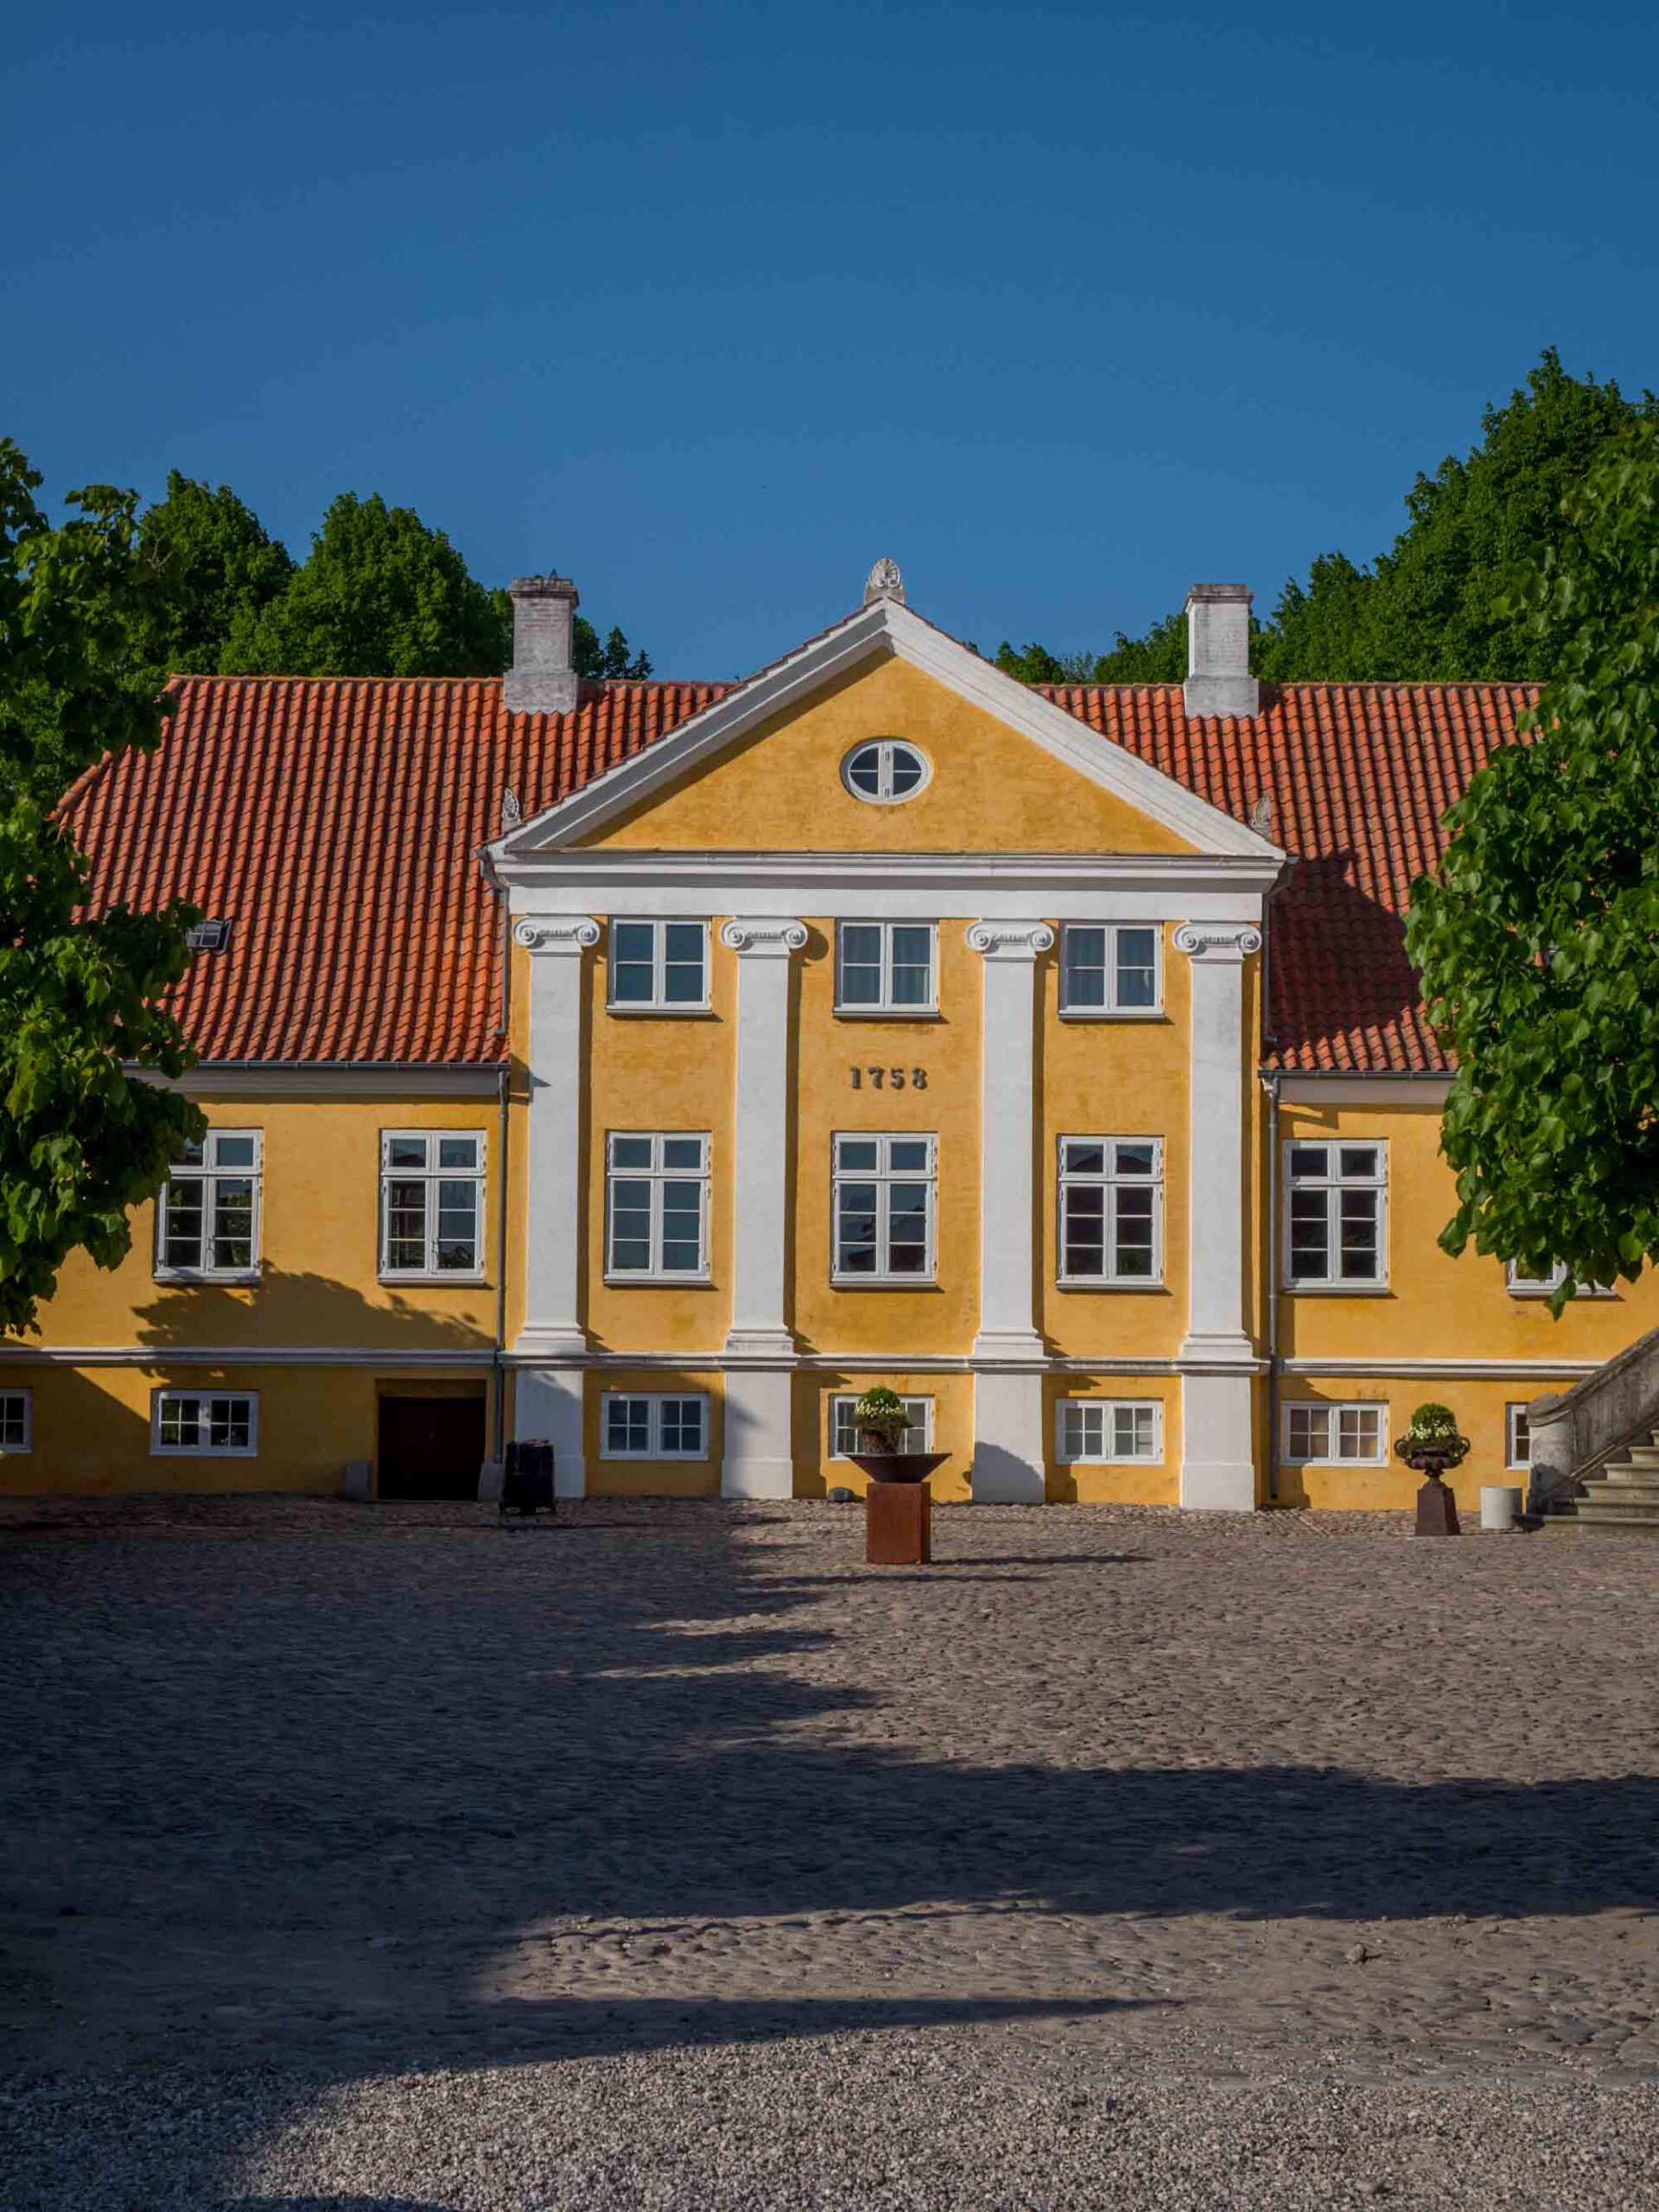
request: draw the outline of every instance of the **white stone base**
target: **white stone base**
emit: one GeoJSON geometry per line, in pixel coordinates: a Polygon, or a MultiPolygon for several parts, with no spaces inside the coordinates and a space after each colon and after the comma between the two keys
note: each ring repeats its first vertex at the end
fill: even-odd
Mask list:
{"type": "Polygon", "coordinates": [[[1253,1450],[1252,1378],[1249,1373],[1189,1374],[1183,1378],[1183,1456],[1180,1480],[1180,1504],[1185,1509],[1251,1511],[1256,1505],[1256,1479],[1253,1450]]]}
{"type": "Polygon", "coordinates": [[[975,1503],[1044,1503],[1046,1496],[1042,1376],[1040,1373],[980,1370],[975,1376],[975,1434],[970,1491],[975,1503]]]}
{"type": "Polygon", "coordinates": [[[724,1407],[725,1430],[721,1493],[726,1498],[787,1499],[794,1495],[791,1371],[788,1370],[734,1369],[727,1373],[724,1407]]]}
{"type": "Polygon", "coordinates": [[[518,1440],[545,1440],[552,1445],[555,1456],[555,1488],[556,1496],[575,1498],[586,1494],[583,1427],[583,1370],[579,1368],[548,1369],[524,1368],[518,1370],[516,1386],[514,1433],[518,1440]]]}

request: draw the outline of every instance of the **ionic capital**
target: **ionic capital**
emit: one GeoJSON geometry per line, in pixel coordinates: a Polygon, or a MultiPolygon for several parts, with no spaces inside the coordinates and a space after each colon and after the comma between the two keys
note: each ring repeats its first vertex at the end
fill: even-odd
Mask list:
{"type": "Polygon", "coordinates": [[[737,917],[725,921],[719,934],[722,945],[741,956],[785,958],[805,946],[808,932],[804,924],[795,918],[737,917]]]}
{"type": "Polygon", "coordinates": [[[1262,938],[1260,929],[1252,925],[1186,923],[1174,931],[1173,940],[1176,948],[1194,960],[1216,964],[1236,964],[1262,950],[1262,938]]]}
{"type": "Polygon", "coordinates": [[[981,920],[969,925],[965,935],[969,947],[989,960],[1032,961],[1054,946],[1056,932],[1049,924],[1041,920],[994,922],[981,920]]]}
{"type": "Polygon", "coordinates": [[[533,954],[577,956],[597,944],[601,933],[599,922],[589,917],[579,916],[535,917],[521,918],[513,925],[513,941],[533,954]]]}

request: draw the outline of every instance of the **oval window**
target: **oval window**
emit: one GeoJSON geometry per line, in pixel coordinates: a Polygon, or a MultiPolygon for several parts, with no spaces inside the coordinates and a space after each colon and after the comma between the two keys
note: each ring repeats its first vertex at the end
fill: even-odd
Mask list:
{"type": "Polygon", "coordinates": [[[931,770],[925,756],[914,747],[896,739],[882,738],[867,741],[852,750],[842,765],[843,781],[855,797],[874,803],[897,803],[915,795],[927,782],[931,770]]]}

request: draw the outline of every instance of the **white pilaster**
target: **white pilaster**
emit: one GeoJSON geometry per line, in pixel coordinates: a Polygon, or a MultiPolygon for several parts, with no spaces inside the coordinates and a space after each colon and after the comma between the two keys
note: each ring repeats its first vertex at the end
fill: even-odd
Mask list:
{"type": "Polygon", "coordinates": [[[1174,944],[1191,961],[1188,1332],[1182,1346],[1184,1418],[1181,1503],[1192,1508],[1250,1510],[1256,1502],[1252,1405],[1255,1351],[1244,1326],[1244,1234],[1247,1075],[1244,1048],[1244,963],[1262,944],[1259,929],[1249,924],[1185,924],[1174,932],[1174,944]]]}
{"type": "Polygon", "coordinates": [[[1046,1492],[1041,1377],[1028,1363],[1043,1360],[1045,1347],[1036,1326],[1034,1261],[1036,1228],[1034,1147],[1035,962],[1054,942],[1054,930],[1046,921],[979,921],[969,926],[966,942],[983,957],[980,1320],[973,1350],[976,1377],[973,1488],[976,1499],[1041,1502],[1046,1492]]]}
{"type": "Polygon", "coordinates": [[[582,1208],[582,1002],[586,952],[599,942],[600,925],[586,915],[521,918],[513,928],[514,941],[531,953],[524,1321],[514,1349],[556,1362],[547,1369],[521,1369],[517,1385],[515,1429],[519,1437],[544,1437],[555,1446],[556,1488],[563,1496],[581,1496],[584,1489],[582,1358],[589,1343],[581,1316],[582,1208]]]}
{"type": "Polygon", "coordinates": [[[725,1347],[728,1354],[754,1364],[728,1370],[721,1489],[728,1497],[789,1497],[794,1490],[790,1383],[796,1344],[786,1318],[790,1135],[788,1069],[791,962],[808,938],[804,924],[794,918],[736,917],[723,925],[720,941],[738,955],[731,1320],[725,1347]]]}

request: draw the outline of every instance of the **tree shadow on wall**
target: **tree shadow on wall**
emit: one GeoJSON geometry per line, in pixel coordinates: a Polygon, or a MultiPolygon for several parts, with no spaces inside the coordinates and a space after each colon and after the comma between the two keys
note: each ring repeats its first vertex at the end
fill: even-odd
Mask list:
{"type": "MultiPolygon", "coordinates": [[[[344,1282],[319,1274],[285,1270],[263,1263],[257,1284],[245,1288],[211,1282],[156,1285],[154,1299],[135,1309],[136,1341],[162,1352],[170,1346],[263,1349],[271,1347],[343,1347],[368,1353],[474,1351],[487,1362],[495,1348],[493,1332],[428,1309],[416,1296],[388,1286],[375,1300],[344,1282]]],[[[493,1284],[456,1286],[493,1308],[493,1284]]]]}

